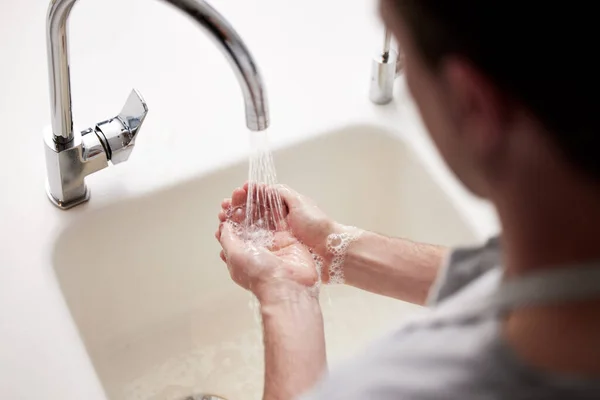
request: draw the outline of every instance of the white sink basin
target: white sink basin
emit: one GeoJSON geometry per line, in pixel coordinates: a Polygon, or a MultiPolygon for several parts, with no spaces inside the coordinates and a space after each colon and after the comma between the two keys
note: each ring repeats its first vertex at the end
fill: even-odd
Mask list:
{"type": "MultiPolygon", "coordinates": [[[[247,162],[237,165],[135,200],[121,202],[84,215],[62,233],[56,245],[53,262],[63,292],[100,379],[110,399],[154,399],[177,400],[199,392],[209,392],[231,399],[260,399],[262,387],[262,353],[259,327],[250,308],[250,295],[230,281],[226,267],[219,259],[219,245],[214,239],[220,202],[247,177],[247,162]]],[[[405,143],[380,129],[371,127],[355,127],[321,136],[317,139],[275,153],[279,180],[312,197],[333,217],[342,222],[387,234],[447,245],[473,243],[475,235],[405,143]]],[[[408,316],[424,310],[418,307],[346,287],[329,287],[322,294],[330,363],[357,352],[369,341],[397,325],[408,316]]]]}

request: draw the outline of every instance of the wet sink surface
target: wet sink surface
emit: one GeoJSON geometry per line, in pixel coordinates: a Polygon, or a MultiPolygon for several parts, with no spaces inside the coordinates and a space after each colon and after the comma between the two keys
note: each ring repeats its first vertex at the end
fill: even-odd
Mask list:
{"type": "MultiPolygon", "coordinates": [[[[183,399],[196,393],[213,393],[231,399],[260,399],[262,389],[262,353],[260,331],[250,305],[251,296],[231,282],[226,268],[219,258],[219,244],[214,240],[219,203],[247,177],[247,162],[237,165],[144,197],[119,203],[84,215],[62,233],[56,244],[53,263],[65,298],[108,397],[112,400],[183,399]]],[[[280,181],[315,199],[322,208],[338,221],[386,234],[446,245],[473,243],[475,235],[405,143],[380,129],[372,127],[353,127],[321,136],[317,139],[278,151],[274,155],[280,181]]],[[[322,293],[330,365],[359,351],[366,343],[396,326],[409,316],[425,311],[419,307],[345,287],[328,287],[322,293]]]]}

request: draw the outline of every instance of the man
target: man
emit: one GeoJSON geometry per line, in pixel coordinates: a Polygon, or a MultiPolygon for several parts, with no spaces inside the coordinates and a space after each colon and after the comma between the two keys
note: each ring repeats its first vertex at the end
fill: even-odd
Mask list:
{"type": "MultiPolygon", "coordinates": [[[[266,364],[265,399],[292,399],[307,393],[305,399],[600,399],[600,163],[596,113],[599,107],[596,16],[589,2],[542,2],[503,0],[381,0],[381,14],[405,54],[405,77],[433,140],[450,168],[471,191],[493,202],[504,230],[500,239],[491,239],[483,248],[449,251],[443,248],[356,231],[330,221],[311,201],[287,188],[280,189],[292,234],[279,233],[272,249],[248,247],[235,233],[224,212],[219,215],[222,223],[217,233],[234,280],[257,296],[262,305],[266,364]],[[324,264],[341,264],[348,285],[422,304],[429,294],[433,313],[402,328],[372,346],[366,354],[327,376],[321,311],[312,286],[318,279],[310,253],[303,244],[325,259],[324,264]],[[326,244],[345,242],[342,253],[334,254],[326,244]]],[[[236,190],[222,206],[234,208],[233,221],[242,221],[248,187],[236,190]]]]}

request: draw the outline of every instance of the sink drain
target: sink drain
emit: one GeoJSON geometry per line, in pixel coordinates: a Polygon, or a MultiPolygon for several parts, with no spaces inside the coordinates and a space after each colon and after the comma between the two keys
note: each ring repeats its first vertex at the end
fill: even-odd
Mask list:
{"type": "Polygon", "coordinates": [[[188,397],[182,400],[228,400],[223,397],[218,396],[210,394],[197,394],[188,397]]]}

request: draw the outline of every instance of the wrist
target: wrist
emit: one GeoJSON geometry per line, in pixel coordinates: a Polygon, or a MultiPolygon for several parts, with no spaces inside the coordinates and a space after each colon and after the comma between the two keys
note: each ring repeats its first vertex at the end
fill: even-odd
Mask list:
{"type": "Polygon", "coordinates": [[[309,302],[314,302],[318,303],[318,296],[313,287],[309,287],[294,281],[279,280],[279,281],[264,282],[256,287],[256,290],[253,291],[262,307],[283,305],[292,303],[309,302]]]}
{"type": "Polygon", "coordinates": [[[347,260],[351,254],[356,243],[365,232],[355,227],[335,223],[330,232],[323,242],[324,244],[319,255],[321,257],[322,269],[322,276],[325,282],[331,284],[341,284],[346,283],[345,278],[345,270],[347,266],[347,260]]]}
{"type": "Polygon", "coordinates": [[[316,236],[317,240],[312,247],[316,254],[323,258],[328,265],[334,255],[329,251],[327,246],[329,238],[335,235],[351,234],[359,231],[359,229],[351,226],[347,226],[337,222],[333,221],[329,221],[321,231],[321,234],[316,236]]]}

